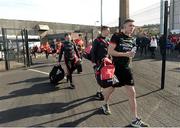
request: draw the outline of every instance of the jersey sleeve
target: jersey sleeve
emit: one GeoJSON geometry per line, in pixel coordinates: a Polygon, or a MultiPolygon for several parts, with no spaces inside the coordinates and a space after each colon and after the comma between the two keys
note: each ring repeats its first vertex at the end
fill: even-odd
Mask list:
{"type": "Polygon", "coordinates": [[[64,45],[62,43],[61,48],[61,50],[59,54],[58,62],[60,62],[62,58],[62,55],[64,51],[64,45]]]}
{"type": "Polygon", "coordinates": [[[91,56],[91,60],[92,62],[96,62],[96,54],[98,42],[97,39],[95,39],[92,44],[91,53],[90,51],[91,56]]]}
{"type": "Polygon", "coordinates": [[[117,34],[113,34],[110,40],[110,43],[117,44],[119,41],[117,37],[117,34]]]}

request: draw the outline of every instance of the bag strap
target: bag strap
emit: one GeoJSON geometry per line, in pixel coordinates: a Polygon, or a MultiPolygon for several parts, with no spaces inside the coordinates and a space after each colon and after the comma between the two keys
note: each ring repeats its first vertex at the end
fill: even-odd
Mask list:
{"type": "Polygon", "coordinates": [[[97,41],[102,42],[107,46],[109,45],[109,42],[104,40],[103,38],[97,38],[97,41]]]}
{"type": "MultiPolygon", "coordinates": [[[[101,62],[99,66],[98,64],[97,70],[100,70],[103,66],[107,66],[107,64],[105,62],[105,58],[106,58],[108,57],[104,57],[101,62]]],[[[112,62],[112,64],[113,64],[113,63],[112,62]]]]}

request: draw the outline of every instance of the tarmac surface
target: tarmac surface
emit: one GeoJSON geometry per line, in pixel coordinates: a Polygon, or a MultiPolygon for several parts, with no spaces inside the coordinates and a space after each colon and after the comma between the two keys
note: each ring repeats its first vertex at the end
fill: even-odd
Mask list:
{"type": "MultiPolygon", "coordinates": [[[[0,72],[0,127],[27,127],[31,126],[35,127],[39,126],[40,127],[121,127],[128,126],[131,121],[131,119],[128,100],[123,88],[117,88],[113,94],[110,103],[110,107],[113,115],[104,115],[100,108],[103,102],[95,99],[94,96],[99,86],[96,83],[92,66],[92,63],[86,60],[83,60],[83,71],[80,75],[75,72],[74,71],[73,78],[76,89],[70,89],[66,80],[62,80],[57,87],[54,88],[49,82],[48,75],[54,64],[50,57],[47,61],[45,58],[34,60],[34,65],[29,68],[22,68],[15,70],[0,72]]],[[[161,67],[162,63],[160,59],[149,59],[149,57],[135,57],[132,66],[136,85],[135,86],[137,94],[138,114],[144,122],[148,123],[152,127],[180,127],[180,58],[171,59],[166,62],[166,70],[165,89],[161,90],[160,88],[161,84],[161,67]]],[[[64,64],[62,61],[62,65],[64,68],[64,64]]]]}

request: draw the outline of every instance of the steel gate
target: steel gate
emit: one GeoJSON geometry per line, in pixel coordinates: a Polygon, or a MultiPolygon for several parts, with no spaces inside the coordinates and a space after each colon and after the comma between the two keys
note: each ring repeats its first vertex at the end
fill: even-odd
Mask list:
{"type": "Polygon", "coordinates": [[[4,70],[17,69],[15,68],[25,67],[29,67],[31,64],[31,58],[29,52],[30,52],[29,48],[28,37],[28,32],[26,29],[22,29],[6,28],[2,28],[2,35],[0,39],[0,51],[2,55],[3,53],[0,63],[0,71],[4,70]]]}

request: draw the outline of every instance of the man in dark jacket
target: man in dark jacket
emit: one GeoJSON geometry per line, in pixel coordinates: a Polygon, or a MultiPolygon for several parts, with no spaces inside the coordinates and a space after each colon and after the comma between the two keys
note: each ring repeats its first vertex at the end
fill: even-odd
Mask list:
{"type": "MultiPolygon", "coordinates": [[[[92,45],[91,54],[91,56],[92,62],[96,64],[96,68],[97,67],[101,64],[103,58],[107,57],[107,50],[109,43],[109,39],[108,37],[110,33],[110,28],[107,26],[102,26],[101,31],[102,29],[102,31],[101,35],[97,37],[94,41],[92,45]]],[[[104,97],[102,93],[102,88],[100,87],[96,94],[96,98],[102,100],[104,100],[104,97]]]]}
{"type": "Polygon", "coordinates": [[[67,33],[66,35],[65,33],[65,41],[64,41],[62,46],[61,47],[61,51],[59,55],[59,62],[60,62],[62,58],[62,54],[64,53],[64,58],[65,64],[67,68],[67,82],[70,81],[70,86],[72,89],[76,87],[75,86],[72,82],[72,74],[73,72],[76,68],[76,62],[80,60],[79,58],[81,57],[79,55],[77,49],[74,43],[72,42],[71,41],[71,35],[67,33]]]}

